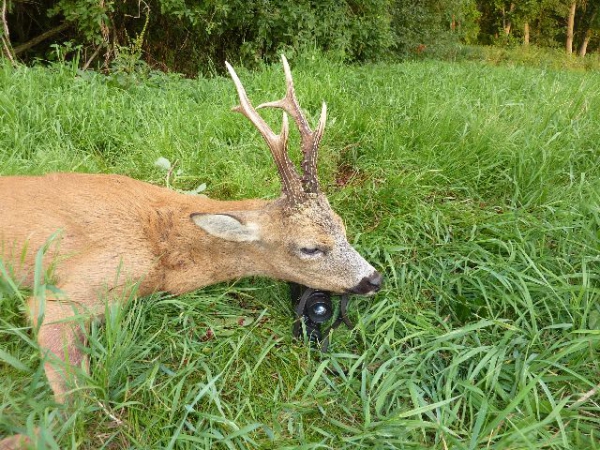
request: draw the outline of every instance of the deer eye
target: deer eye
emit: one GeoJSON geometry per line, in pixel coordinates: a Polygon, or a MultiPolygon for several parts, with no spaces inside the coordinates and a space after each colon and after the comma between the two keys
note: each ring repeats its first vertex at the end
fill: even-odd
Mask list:
{"type": "Polygon", "coordinates": [[[317,247],[303,247],[301,248],[300,249],[300,253],[307,256],[317,256],[325,253],[324,252],[323,250],[317,247]]]}

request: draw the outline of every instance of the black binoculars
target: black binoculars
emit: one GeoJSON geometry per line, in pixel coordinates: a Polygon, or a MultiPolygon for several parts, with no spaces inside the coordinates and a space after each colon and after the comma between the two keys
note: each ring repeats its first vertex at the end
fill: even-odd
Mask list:
{"type": "Polygon", "coordinates": [[[347,317],[347,313],[348,295],[341,295],[339,315],[329,328],[321,332],[321,325],[329,321],[333,318],[335,310],[332,300],[332,293],[325,291],[317,290],[294,283],[290,283],[290,292],[295,316],[295,320],[293,328],[293,334],[295,338],[300,339],[304,338],[304,333],[311,345],[320,345],[321,351],[326,352],[328,347],[330,331],[340,325],[342,321],[351,329],[353,325],[347,317]]]}

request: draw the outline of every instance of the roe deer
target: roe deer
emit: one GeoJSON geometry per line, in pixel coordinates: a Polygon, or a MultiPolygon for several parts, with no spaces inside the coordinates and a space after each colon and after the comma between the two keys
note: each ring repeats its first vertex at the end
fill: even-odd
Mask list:
{"type": "Polygon", "coordinates": [[[11,269],[13,276],[25,286],[31,286],[35,254],[55,234],[55,241],[45,252],[44,267],[52,267],[52,278],[59,291],[47,293],[41,324],[38,300],[33,297],[28,300],[29,318],[38,327],[39,347],[53,357],[44,364],[47,378],[58,402],[64,402],[71,366],[85,365],[76,325],[68,320],[76,315],[97,316],[104,312],[105,303],[124,298],[136,282],[136,295],[142,296],[158,291],[180,294],[219,282],[251,275],[267,276],[337,293],[373,294],[381,287],[382,277],[347,241],[343,222],[332,210],[324,194],[320,191],[316,174],[317,150],[325,127],[326,107],[324,103],[316,130],[312,131],[298,104],[288,62],[282,57],[287,89],[283,99],[258,106],[283,109],[282,133],[275,134],[252,106],[234,69],[226,63],[240,99],[240,105],[233,108],[247,117],[262,134],[274,158],[282,183],[282,195],[276,200],[219,201],[180,193],[122,176],[78,174],[0,177],[0,257],[11,269]],[[299,176],[287,153],[288,114],[292,117],[300,132],[303,157],[301,164],[303,175],[299,176]]]}

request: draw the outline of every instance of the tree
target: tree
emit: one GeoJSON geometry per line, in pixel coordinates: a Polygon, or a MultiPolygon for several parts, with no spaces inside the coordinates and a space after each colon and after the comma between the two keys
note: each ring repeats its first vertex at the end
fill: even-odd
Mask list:
{"type": "Polygon", "coordinates": [[[504,4],[501,9],[502,13],[503,30],[506,38],[509,37],[512,26],[512,15],[514,11],[516,6],[514,2],[510,2],[508,9],[504,4]]]}
{"type": "Polygon", "coordinates": [[[568,55],[571,55],[573,52],[574,26],[576,13],[577,3],[575,0],[570,0],[571,2],[569,9],[568,16],[567,24],[566,47],[566,51],[568,55]]]}
{"type": "Polygon", "coordinates": [[[600,8],[600,4],[596,1],[592,1],[588,0],[583,6],[583,11],[581,23],[581,33],[582,39],[579,48],[578,55],[583,58],[586,54],[589,43],[594,33],[600,29],[600,16],[599,12],[600,8]]]}
{"type": "Polygon", "coordinates": [[[492,6],[491,10],[495,13],[496,17],[494,21],[496,24],[495,26],[497,30],[501,30],[506,41],[510,35],[512,29],[513,21],[513,16],[517,3],[511,0],[491,0],[492,6]],[[499,19],[500,23],[497,23],[499,19]]]}
{"type": "Polygon", "coordinates": [[[522,23],[523,29],[523,45],[529,45],[531,40],[531,24],[540,13],[543,6],[543,0],[522,0],[517,5],[516,14],[522,23]]]}
{"type": "Polygon", "coordinates": [[[15,62],[14,51],[12,47],[7,19],[7,13],[8,9],[7,0],[3,0],[1,12],[0,14],[2,23],[2,29],[0,29],[0,39],[2,46],[2,52],[6,58],[8,58],[14,66],[15,62]]]}

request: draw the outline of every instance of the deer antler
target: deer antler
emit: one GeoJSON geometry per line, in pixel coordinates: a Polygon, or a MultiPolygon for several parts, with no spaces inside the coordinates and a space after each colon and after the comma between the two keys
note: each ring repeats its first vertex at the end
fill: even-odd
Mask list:
{"type": "Polygon", "coordinates": [[[286,57],[282,54],[282,59],[286,81],[286,94],[281,100],[260,104],[257,109],[269,107],[276,108],[280,108],[292,116],[299,130],[301,137],[301,146],[303,154],[303,160],[301,164],[303,171],[302,184],[306,193],[319,193],[317,173],[317,157],[318,147],[324,131],[326,120],[326,104],[323,102],[320,118],[317,127],[314,132],[310,128],[307,121],[300,108],[298,101],[296,97],[290,68],[286,57]]]}
{"type": "Polygon", "coordinates": [[[300,202],[304,196],[304,192],[300,178],[296,170],[287,153],[287,143],[289,132],[289,124],[285,110],[283,113],[282,131],[279,135],[275,134],[264,120],[257,112],[250,102],[243,86],[233,67],[226,61],[226,66],[232,78],[237,90],[240,101],[240,105],[233,108],[233,110],[242,113],[251,121],[261,134],[265,140],[272,154],[282,181],[282,190],[288,199],[292,204],[300,202]]]}

